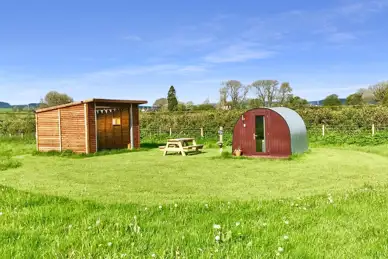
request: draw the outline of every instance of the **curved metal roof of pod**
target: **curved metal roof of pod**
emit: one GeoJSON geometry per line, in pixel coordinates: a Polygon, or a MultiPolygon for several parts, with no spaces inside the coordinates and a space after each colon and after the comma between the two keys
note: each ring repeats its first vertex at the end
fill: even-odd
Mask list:
{"type": "Polygon", "coordinates": [[[284,107],[275,107],[271,108],[267,108],[279,114],[286,122],[289,128],[291,140],[291,150],[292,154],[299,153],[303,153],[308,151],[308,141],[307,130],[304,122],[301,116],[295,111],[291,109],[284,107]]]}

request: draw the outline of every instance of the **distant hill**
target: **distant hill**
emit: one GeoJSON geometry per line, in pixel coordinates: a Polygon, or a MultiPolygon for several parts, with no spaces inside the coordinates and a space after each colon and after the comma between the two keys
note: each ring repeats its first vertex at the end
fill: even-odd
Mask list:
{"type": "Polygon", "coordinates": [[[8,103],[4,102],[0,102],[0,108],[12,108],[12,106],[8,103]]]}
{"type": "MultiPolygon", "coordinates": [[[[320,101],[309,101],[309,103],[310,105],[321,106],[323,105],[323,100],[318,100],[320,101]]],[[[346,98],[339,98],[339,99],[341,102],[343,106],[346,102],[346,98]]]]}
{"type": "Polygon", "coordinates": [[[11,106],[16,109],[22,110],[24,109],[28,109],[28,108],[32,110],[32,109],[36,109],[39,105],[39,103],[28,103],[30,104],[16,105],[11,106]]]}

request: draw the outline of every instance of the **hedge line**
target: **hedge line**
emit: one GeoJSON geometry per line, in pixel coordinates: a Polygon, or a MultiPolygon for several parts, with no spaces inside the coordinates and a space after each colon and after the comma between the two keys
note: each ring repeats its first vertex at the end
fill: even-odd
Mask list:
{"type": "MultiPolygon", "coordinates": [[[[308,127],[315,127],[324,124],[338,128],[345,127],[361,127],[370,128],[373,123],[377,127],[388,126],[388,107],[376,106],[366,106],[357,108],[353,107],[333,108],[317,107],[305,108],[296,110],[302,117],[308,127]]],[[[232,110],[230,111],[214,111],[192,112],[163,113],[159,112],[141,114],[141,128],[146,130],[153,129],[160,129],[164,130],[168,128],[179,129],[194,129],[203,128],[216,130],[221,126],[232,129],[239,117],[244,111],[238,110],[232,110]]]]}
{"type": "MultiPolygon", "coordinates": [[[[170,113],[156,112],[150,113],[146,112],[140,114],[141,128],[146,131],[158,130],[165,132],[171,128],[175,130],[184,129],[193,129],[197,130],[201,128],[209,131],[216,132],[222,125],[225,129],[232,130],[239,117],[244,111],[239,110],[221,111],[215,111],[180,112],[170,113]]],[[[363,107],[346,107],[336,108],[314,107],[305,108],[296,110],[303,118],[308,128],[320,126],[323,124],[330,126],[336,129],[345,128],[370,128],[373,123],[377,128],[382,127],[388,127],[388,107],[376,106],[367,106],[363,107]]],[[[34,114],[29,114],[25,116],[17,116],[9,115],[0,117],[0,135],[25,133],[24,134],[34,133],[35,129],[35,123],[34,114]]]]}

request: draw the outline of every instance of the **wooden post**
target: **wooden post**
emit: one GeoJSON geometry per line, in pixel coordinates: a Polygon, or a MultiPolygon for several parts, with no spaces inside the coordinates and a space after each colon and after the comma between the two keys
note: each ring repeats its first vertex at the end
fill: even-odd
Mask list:
{"type": "Polygon", "coordinates": [[[375,134],[375,126],[376,125],[372,124],[372,136],[376,135],[375,134]]]}
{"type": "MultiPolygon", "coordinates": [[[[220,141],[219,139],[220,143],[223,143],[223,136],[223,132],[222,133],[222,134],[219,134],[219,135],[220,141]]],[[[223,148],[221,145],[220,152],[221,154],[223,152],[223,148]]],[[[223,131],[223,129],[222,125],[221,127],[220,125],[220,131],[222,131],[223,131]]]]}
{"type": "Polygon", "coordinates": [[[204,137],[204,132],[203,128],[199,129],[201,130],[201,137],[204,137]]]}
{"type": "Polygon", "coordinates": [[[322,124],[322,136],[325,136],[325,126],[326,125],[322,124]]]}
{"type": "Polygon", "coordinates": [[[88,127],[89,129],[88,116],[88,104],[86,103],[84,103],[84,122],[85,138],[85,153],[88,154],[89,152],[89,136],[88,131],[89,133],[88,127]]]}
{"type": "Polygon", "coordinates": [[[172,129],[170,127],[169,132],[171,138],[172,135],[172,129]]]}
{"type": "Polygon", "coordinates": [[[130,141],[131,147],[130,145],[131,150],[133,149],[134,145],[134,137],[133,133],[134,135],[133,128],[133,104],[131,104],[130,109],[130,141]]]}
{"type": "Polygon", "coordinates": [[[95,139],[96,143],[95,152],[99,151],[98,150],[98,122],[97,113],[96,104],[94,101],[94,110],[95,126],[95,135],[96,141],[95,139]]]}
{"type": "Polygon", "coordinates": [[[58,109],[58,122],[59,138],[59,147],[61,153],[62,151],[62,140],[61,125],[61,111],[62,110],[58,109]]]}

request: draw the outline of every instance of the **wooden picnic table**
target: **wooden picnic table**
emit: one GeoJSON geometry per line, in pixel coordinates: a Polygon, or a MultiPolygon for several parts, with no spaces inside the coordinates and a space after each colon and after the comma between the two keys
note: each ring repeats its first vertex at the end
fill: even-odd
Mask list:
{"type": "Polygon", "coordinates": [[[181,153],[183,157],[187,155],[185,153],[194,151],[197,152],[203,148],[203,145],[198,145],[195,140],[194,138],[178,138],[176,139],[169,139],[168,138],[167,143],[163,148],[162,146],[162,150],[164,150],[164,156],[169,152],[174,152],[181,153]]]}

